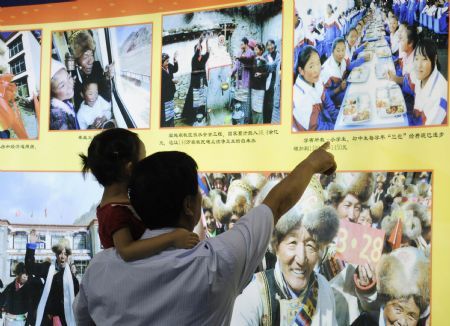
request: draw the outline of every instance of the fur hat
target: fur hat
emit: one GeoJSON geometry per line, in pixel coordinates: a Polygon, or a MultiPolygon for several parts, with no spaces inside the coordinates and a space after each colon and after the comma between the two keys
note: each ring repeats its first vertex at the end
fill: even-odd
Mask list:
{"type": "Polygon", "coordinates": [[[202,207],[203,209],[207,209],[212,210],[212,202],[210,198],[211,197],[206,196],[202,196],[202,207]]]}
{"type": "Polygon", "coordinates": [[[393,299],[403,298],[407,298],[411,296],[418,296],[423,304],[419,307],[422,313],[429,304],[430,295],[429,272],[430,265],[428,259],[421,250],[413,247],[400,248],[382,256],[377,266],[377,292],[383,296],[393,299]]]}
{"type": "Polygon", "coordinates": [[[392,212],[390,216],[386,216],[382,221],[381,225],[382,229],[386,232],[386,237],[389,237],[394,230],[397,223],[400,219],[402,227],[402,232],[404,236],[411,240],[416,240],[421,235],[422,231],[422,227],[419,218],[413,215],[412,211],[406,211],[402,208],[398,208],[392,212]]]}
{"type": "Polygon", "coordinates": [[[220,179],[222,180],[225,179],[225,174],[221,173],[214,173],[212,174],[213,180],[220,179]]]}
{"type": "Polygon", "coordinates": [[[70,38],[70,43],[75,59],[77,60],[88,50],[95,51],[95,43],[93,38],[91,34],[90,34],[88,30],[79,30],[74,33],[70,38]]]}
{"type": "Polygon", "coordinates": [[[422,197],[426,197],[429,196],[429,191],[431,190],[431,186],[428,183],[424,182],[420,182],[417,186],[418,195],[422,197]]]}
{"type": "Polygon", "coordinates": [[[67,70],[65,65],[59,61],[52,59],[51,62],[51,78],[53,78],[57,72],[58,72],[63,69],[67,70]]]}
{"type": "Polygon", "coordinates": [[[377,174],[376,181],[378,183],[384,183],[386,180],[386,176],[383,174],[377,174]]]}
{"type": "Polygon", "coordinates": [[[382,201],[378,201],[370,206],[370,213],[372,217],[372,221],[373,223],[377,223],[382,219],[384,210],[384,205],[382,201]]]}
{"type": "Polygon", "coordinates": [[[213,214],[219,221],[224,222],[233,212],[240,216],[244,215],[250,210],[252,203],[252,188],[245,182],[241,179],[237,179],[232,181],[229,187],[228,192],[226,198],[226,202],[224,202],[221,196],[215,195],[213,199],[213,214]]]}
{"type": "Polygon", "coordinates": [[[428,180],[429,174],[430,173],[423,171],[425,172],[421,172],[421,174],[419,176],[420,179],[425,178],[427,178],[428,180]]]}
{"type": "Polygon", "coordinates": [[[407,185],[404,191],[405,196],[410,197],[417,197],[418,195],[418,190],[417,186],[413,184],[408,184],[410,185],[407,185]]]}
{"type": "Polygon", "coordinates": [[[67,256],[70,256],[72,252],[70,247],[69,240],[65,238],[64,238],[60,240],[56,245],[52,246],[52,251],[57,255],[59,255],[65,248],[67,256]]]}
{"type": "Polygon", "coordinates": [[[297,227],[304,226],[318,244],[323,245],[329,244],[337,234],[339,227],[339,218],[335,209],[329,206],[325,206],[302,214],[298,206],[295,206],[281,217],[275,226],[273,244],[275,249],[281,240],[292,230],[297,227]]]}
{"type": "Polygon", "coordinates": [[[398,196],[402,196],[402,192],[403,190],[400,186],[396,185],[392,185],[386,190],[387,194],[394,198],[398,196]]]}
{"type": "Polygon", "coordinates": [[[368,201],[370,197],[374,187],[374,177],[373,173],[361,172],[356,173],[341,173],[337,174],[335,181],[329,185],[327,189],[328,193],[328,198],[331,202],[335,203],[339,203],[347,194],[351,194],[358,198],[362,204],[368,201]]]}
{"type": "Polygon", "coordinates": [[[255,207],[261,205],[264,200],[267,196],[270,191],[271,191],[273,187],[281,181],[281,179],[272,179],[266,182],[266,183],[259,192],[255,198],[254,203],[255,207]]]}
{"type": "Polygon", "coordinates": [[[268,181],[266,177],[262,174],[258,173],[248,173],[244,175],[243,180],[245,182],[251,187],[254,192],[259,192],[264,186],[267,182],[268,181]]]}
{"type": "Polygon", "coordinates": [[[411,211],[413,216],[417,217],[420,221],[422,228],[426,228],[431,226],[431,216],[429,212],[423,205],[416,203],[411,202],[406,204],[402,207],[405,211],[411,211]]]}

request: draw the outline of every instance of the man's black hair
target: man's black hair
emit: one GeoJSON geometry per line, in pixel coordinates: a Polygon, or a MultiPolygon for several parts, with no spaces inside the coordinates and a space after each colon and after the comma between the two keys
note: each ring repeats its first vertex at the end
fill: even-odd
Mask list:
{"type": "Polygon", "coordinates": [[[157,229],[167,227],[177,227],[179,223],[180,214],[183,208],[183,203],[186,197],[198,195],[197,165],[194,159],[185,153],[176,151],[168,151],[166,152],[158,152],[148,157],[137,163],[131,177],[129,193],[130,197],[130,202],[146,226],[150,229],[157,229]]]}

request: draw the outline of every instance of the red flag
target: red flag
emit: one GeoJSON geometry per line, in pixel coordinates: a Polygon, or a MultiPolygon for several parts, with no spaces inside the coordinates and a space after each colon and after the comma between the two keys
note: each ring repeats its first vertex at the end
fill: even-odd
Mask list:
{"type": "Polygon", "coordinates": [[[402,220],[400,217],[397,221],[396,226],[395,226],[393,231],[389,237],[390,238],[386,241],[392,246],[392,250],[400,248],[402,239],[402,220]]]}

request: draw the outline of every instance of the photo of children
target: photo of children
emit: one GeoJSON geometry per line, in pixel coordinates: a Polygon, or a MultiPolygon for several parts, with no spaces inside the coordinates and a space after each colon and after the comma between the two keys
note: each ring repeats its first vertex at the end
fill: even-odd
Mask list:
{"type": "Polygon", "coordinates": [[[50,130],[71,130],[104,129],[119,127],[126,128],[150,128],[150,91],[151,67],[152,24],[145,25],[132,25],[82,30],[59,31],[52,34],[51,89],[50,118],[50,130]]]}
{"type": "Polygon", "coordinates": [[[434,126],[447,124],[448,73],[447,69],[448,1],[427,2],[410,0],[389,2],[382,1],[372,2],[363,0],[347,1],[330,1],[311,3],[304,0],[295,0],[293,112],[292,117],[292,128],[293,132],[332,130],[381,129],[415,126],[434,126]]]}
{"type": "Polygon", "coordinates": [[[243,124],[276,124],[280,122],[280,76],[282,29],[282,1],[277,1],[254,5],[208,11],[163,16],[162,54],[161,59],[161,127],[242,125],[243,124]]]}
{"type": "MultiPolygon", "coordinates": [[[[297,204],[279,220],[275,226],[272,241],[253,279],[235,301],[231,325],[293,325],[299,317],[313,325],[383,325],[385,319],[394,324],[408,318],[416,324],[425,324],[430,318],[430,284],[432,176],[430,172],[338,172],[331,176],[315,176],[297,204]],[[350,244],[356,241],[358,234],[363,234],[362,239],[372,238],[370,234],[377,234],[381,237],[380,241],[373,241],[372,257],[376,257],[376,262],[369,259],[363,264],[343,260],[337,253],[343,241],[348,240],[350,244]],[[399,307],[400,313],[394,314],[393,307],[399,307]],[[349,225],[358,232],[351,234],[349,225]]],[[[286,174],[280,173],[200,173],[199,180],[203,195],[202,204],[206,237],[214,237],[233,228],[236,222],[253,207],[260,204],[268,193],[286,174]]],[[[357,253],[363,256],[368,242],[364,241],[365,245],[355,246],[357,253]]]]}
{"type": "Polygon", "coordinates": [[[41,53],[41,30],[26,31],[0,32],[0,139],[37,139],[39,132],[38,126],[39,122],[40,73],[41,53]]]}

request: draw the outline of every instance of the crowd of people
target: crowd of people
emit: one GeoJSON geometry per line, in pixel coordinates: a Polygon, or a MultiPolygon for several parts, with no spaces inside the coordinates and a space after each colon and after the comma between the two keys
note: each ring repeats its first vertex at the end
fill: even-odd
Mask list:
{"type": "MultiPolygon", "coordinates": [[[[340,173],[330,176],[314,177],[300,201],[276,223],[271,243],[252,281],[236,300],[231,325],[291,325],[295,318],[307,319],[313,325],[383,325],[383,319],[388,324],[402,323],[413,315],[411,325],[425,324],[429,316],[429,276],[431,240],[431,174],[427,172],[395,173],[340,173]],[[385,231],[385,240],[382,259],[375,265],[357,265],[339,260],[336,256],[336,240],[339,224],[342,220],[385,231]],[[392,305],[403,312],[392,318],[392,305]],[[410,270],[418,271],[414,276],[410,270]]],[[[225,174],[201,174],[201,189],[208,189],[208,194],[203,197],[202,205],[207,225],[207,237],[214,237],[233,228],[240,218],[262,202],[267,194],[286,174],[225,174]]]]}
{"type": "MultiPolygon", "coordinates": [[[[234,57],[234,63],[228,51],[225,34],[220,32],[217,36],[217,45],[212,47],[210,43],[211,33],[203,33],[194,47],[194,51],[191,62],[190,86],[186,96],[181,115],[187,125],[200,126],[208,124],[207,113],[209,108],[208,104],[208,85],[211,84],[209,69],[216,67],[231,66],[230,75],[224,77],[221,83],[215,85],[221,87],[223,92],[233,88],[232,98],[225,108],[231,112],[233,124],[264,124],[272,122],[273,108],[276,104],[275,88],[279,80],[280,63],[281,57],[274,40],[270,39],[264,43],[245,37],[241,39],[239,49],[234,57]],[[230,85],[230,79],[234,80],[233,86],[230,85]]],[[[178,70],[177,52],[173,57],[173,63],[170,63],[170,54],[162,53],[161,122],[161,127],[174,127],[176,114],[175,95],[179,80],[173,77],[178,70]]]]}
{"type": "Polygon", "coordinates": [[[114,75],[114,65],[109,63],[104,70],[99,61],[95,60],[96,45],[93,36],[89,30],[79,30],[73,32],[69,40],[69,51],[73,54],[74,64],[67,60],[67,66],[60,61],[52,59],[51,66],[51,90],[50,113],[50,130],[69,130],[102,129],[115,127],[112,111],[111,100],[111,80],[114,75]]]}
{"type": "MultiPolygon", "coordinates": [[[[384,77],[398,84],[401,88],[406,106],[407,121],[409,126],[426,125],[438,125],[447,123],[447,81],[439,70],[438,50],[436,40],[429,38],[435,34],[426,32],[419,24],[419,14],[429,12],[431,4],[420,11],[417,1],[398,1],[391,7],[384,3],[372,4],[368,7],[356,7],[340,12],[329,3],[325,17],[320,17],[310,9],[301,18],[297,13],[295,27],[293,106],[293,131],[331,130],[335,128],[336,120],[342,108],[342,102],[350,85],[349,76],[353,69],[372,59],[371,50],[372,42],[387,42],[395,68],[384,73],[384,77]],[[372,38],[369,26],[375,22],[383,25],[381,36],[372,38]],[[412,10],[405,11],[409,4],[412,10]]],[[[439,11],[440,15],[447,15],[447,1],[439,11]]]]}

